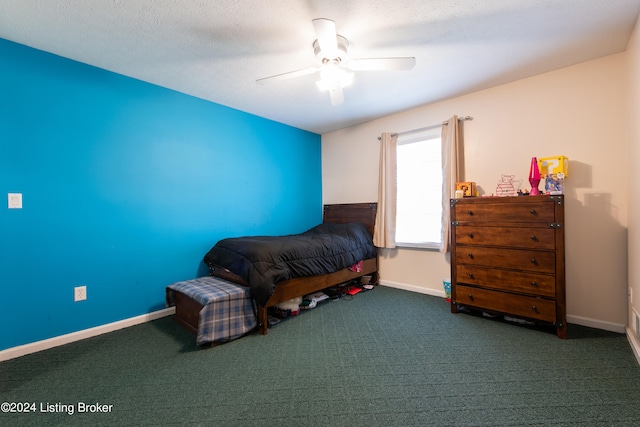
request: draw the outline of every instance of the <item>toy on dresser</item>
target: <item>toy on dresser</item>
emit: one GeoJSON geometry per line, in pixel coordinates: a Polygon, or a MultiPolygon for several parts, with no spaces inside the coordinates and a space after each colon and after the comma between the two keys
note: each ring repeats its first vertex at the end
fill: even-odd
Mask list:
{"type": "Polygon", "coordinates": [[[496,196],[503,197],[516,196],[516,186],[519,186],[520,181],[514,181],[515,175],[506,175],[502,174],[501,179],[498,183],[496,189],[496,196]]]}
{"type": "Polygon", "coordinates": [[[545,183],[545,194],[554,195],[564,194],[564,181],[568,176],[568,158],[564,156],[556,156],[554,157],[542,158],[538,159],[540,171],[545,183]]]}

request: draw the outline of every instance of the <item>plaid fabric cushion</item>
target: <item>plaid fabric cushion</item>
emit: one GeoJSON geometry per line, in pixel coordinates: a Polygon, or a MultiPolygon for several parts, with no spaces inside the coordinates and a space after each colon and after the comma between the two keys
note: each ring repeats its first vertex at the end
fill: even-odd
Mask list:
{"type": "Polygon", "coordinates": [[[199,312],[199,321],[197,339],[197,344],[201,345],[212,342],[226,342],[238,338],[254,329],[257,324],[253,303],[250,297],[249,289],[220,278],[207,276],[185,281],[177,282],[167,287],[166,292],[167,306],[175,306],[173,292],[179,292],[193,299],[203,305],[203,309],[199,312]]]}

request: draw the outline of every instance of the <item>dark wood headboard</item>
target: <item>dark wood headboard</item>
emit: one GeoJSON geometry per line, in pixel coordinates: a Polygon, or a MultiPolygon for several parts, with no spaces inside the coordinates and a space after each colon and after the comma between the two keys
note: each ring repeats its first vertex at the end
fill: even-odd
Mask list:
{"type": "Polygon", "coordinates": [[[373,237],[377,207],[377,203],[354,203],[350,204],[330,204],[324,205],[323,222],[330,223],[335,223],[342,224],[352,222],[361,222],[368,226],[368,227],[373,237]]]}

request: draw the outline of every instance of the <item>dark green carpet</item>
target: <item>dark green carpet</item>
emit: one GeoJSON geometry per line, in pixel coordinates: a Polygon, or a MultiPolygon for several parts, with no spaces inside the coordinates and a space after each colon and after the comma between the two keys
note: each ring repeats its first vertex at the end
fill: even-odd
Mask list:
{"type": "Polygon", "coordinates": [[[168,318],[0,363],[0,402],[36,403],[36,413],[0,414],[0,425],[136,425],[285,426],[483,426],[520,425],[543,426],[640,426],[640,369],[624,335],[569,325],[569,340],[559,340],[552,331],[521,327],[464,314],[452,315],[444,299],[379,286],[352,299],[329,302],[275,326],[266,337],[254,334],[211,349],[196,349],[195,338],[168,318]],[[109,413],[77,413],[78,403],[113,405],[109,413]],[[74,414],[40,411],[46,404],[73,407],[74,414]]]}

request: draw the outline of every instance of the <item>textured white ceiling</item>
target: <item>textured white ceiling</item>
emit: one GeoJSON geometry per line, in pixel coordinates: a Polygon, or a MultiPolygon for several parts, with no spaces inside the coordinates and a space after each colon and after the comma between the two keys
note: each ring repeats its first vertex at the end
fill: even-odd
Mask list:
{"type": "Polygon", "coordinates": [[[471,92],[619,52],[625,49],[640,10],[640,0],[270,0],[0,0],[0,38],[16,42],[317,133],[324,133],[439,100],[471,92]],[[418,65],[411,71],[357,72],[353,85],[344,90],[345,103],[332,107],[327,92],[317,91],[314,75],[265,85],[254,83],[259,78],[317,65],[312,48],[314,37],[312,18],[333,18],[339,33],[349,40],[351,57],[415,56],[418,65]]]}

